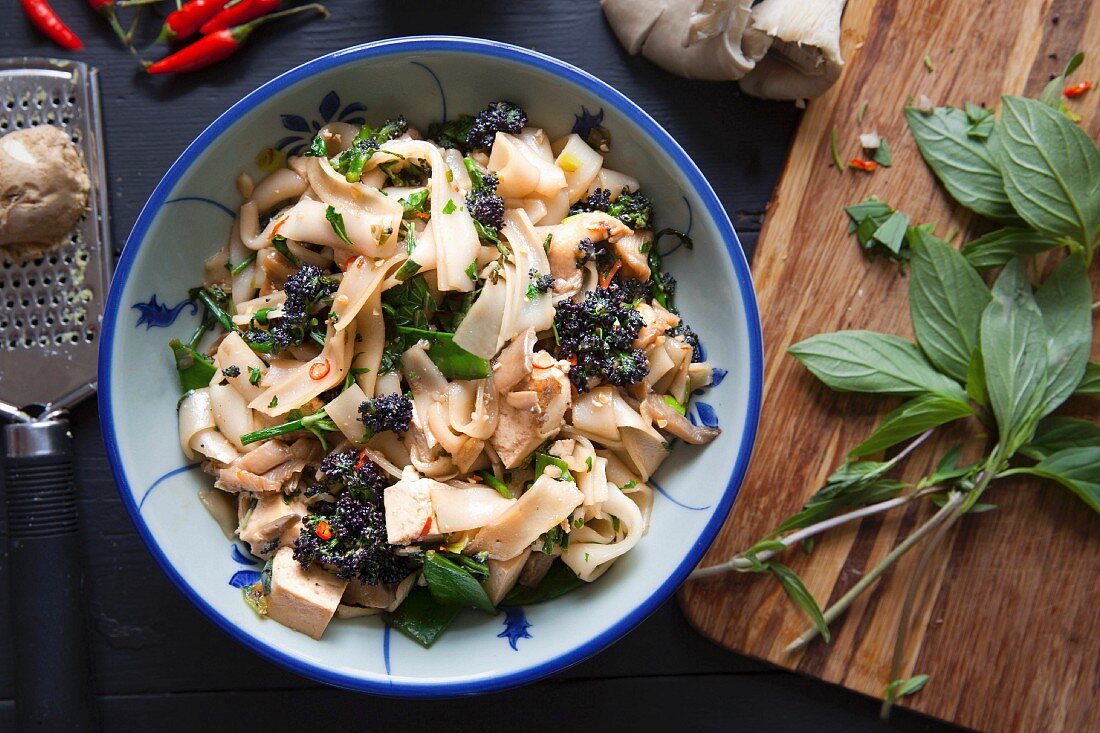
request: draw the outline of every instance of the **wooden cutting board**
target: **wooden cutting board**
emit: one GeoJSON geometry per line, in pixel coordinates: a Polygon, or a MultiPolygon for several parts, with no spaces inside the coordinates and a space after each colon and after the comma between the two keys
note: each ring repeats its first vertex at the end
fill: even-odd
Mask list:
{"type": "MultiPolygon", "coordinates": [[[[925,94],[937,105],[974,101],[996,106],[1001,92],[1035,96],[1077,49],[1086,51],[1086,61],[1073,79],[1100,82],[1100,3],[1089,0],[849,0],[844,19],[843,50],[848,66],[834,89],[808,106],[767,214],[752,266],[763,319],[766,360],[763,410],[754,458],[734,509],[702,565],[716,564],[750,545],[799,508],[896,400],[830,393],[784,352],[791,344],[818,333],[859,327],[913,338],[907,308],[907,279],[885,258],[869,263],[848,231],[843,207],[874,194],[909,214],[913,223],[935,222],[942,238],[952,225],[971,235],[972,223],[933,180],[906,128],[902,113],[907,97],[925,94]],[[836,125],[844,161],[859,154],[858,133],[873,130],[889,139],[895,165],[869,175],[850,168],[843,173],[832,167],[828,133],[836,125]],[[868,102],[862,126],[856,116],[863,102],[868,102]]],[[[1100,731],[1100,518],[1060,486],[1020,481],[995,487],[988,496],[998,510],[964,518],[936,555],[914,617],[902,676],[931,674],[927,687],[901,704],[959,724],[987,731],[1100,731]]],[[[742,574],[686,584],[679,595],[689,621],[717,644],[870,695],[881,696],[889,671],[899,607],[917,555],[911,552],[835,625],[833,643],[814,642],[802,652],[787,654],[783,650],[809,623],[772,579],[742,574]]],[[[785,557],[823,606],[837,599],[931,512],[912,507],[825,536],[810,556],[791,550],[785,557]]],[[[1071,102],[1093,139],[1100,134],[1100,87],[1071,102]]],[[[915,455],[901,477],[910,480],[923,475],[953,440],[949,434],[915,455]]],[[[1100,402],[1079,399],[1070,410],[1096,419],[1100,402]]]]}

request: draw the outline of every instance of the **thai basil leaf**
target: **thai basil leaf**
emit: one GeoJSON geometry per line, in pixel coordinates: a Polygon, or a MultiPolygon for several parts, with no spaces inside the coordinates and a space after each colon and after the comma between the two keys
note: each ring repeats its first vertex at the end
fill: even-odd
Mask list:
{"type": "Polygon", "coordinates": [[[879,147],[875,151],[872,159],[881,166],[888,168],[892,166],[892,155],[886,138],[881,138],[879,147]]]}
{"type": "Polygon", "coordinates": [[[970,125],[967,131],[967,135],[974,139],[985,140],[992,134],[996,120],[994,116],[993,110],[989,109],[967,102],[965,105],[965,112],[970,125]]]}
{"type": "Polygon", "coordinates": [[[930,361],[942,372],[961,382],[965,381],[973,352],[978,345],[981,314],[991,299],[989,290],[978,273],[957,250],[922,228],[910,229],[911,271],[909,290],[910,315],[918,342],[930,361]]]}
{"type": "Polygon", "coordinates": [[[1028,257],[1063,245],[1062,240],[1040,233],[1028,228],[1009,227],[990,232],[964,245],[961,253],[974,268],[983,269],[1002,266],[1017,256],[1028,257]]]}
{"type": "Polygon", "coordinates": [[[823,640],[827,643],[831,641],[831,635],[821,610],[818,604],[797,574],[790,568],[779,563],[769,562],[764,565],[777,579],[790,598],[807,613],[820,633],[823,640]]]}
{"type": "Polygon", "coordinates": [[[1070,237],[1091,251],[1100,221],[1100,151],[1084,131],[1054,110],[1039,101],[1004,95],[996,160],[1003,176],[1007,197],[1019,215],[1032,227],[1049,235],[1070,237]]]}
{"type": "Polygon", "coordinates": [[[538,585],[534,588],[518,585],[513,588],[505,597],[501,605],[516,606],[527,606],[552,600],[585,585],[586,581],[581,579],[562,561],[556,560],[538,585]]]}
{"type": "Polygon", "coordinates": [[[1041,415],[1049,414],[1062,404],[1077,388],[1085,374],[1092,337],[1091,288],[1082,255],[1074,254],[1064,260],[1034,294],[1049,335],[1048,348],[1048,382],[1041,415]]]}
{"type": "Polygon", "coordinates": [[[891,252],[896,255],[900,254],[909,225],[909,217],[902,212],[894,211],[873,233],[871,238],[885,247],[891,252]]]}
{"type": "Polygon", "coordinates": [[[1093,396],[1100,395],[1100,363],[1093,362],[1089,362],[1086,367],[1084,376],[1077,388],[1074,395],[1089,395],[1093,396]]]}
{"type": "Polygon", "coordinates": [[[915,395],[930,392],[963,399],[963,392],[958,384],[937,371],[915,345],[895,336],[856,330],[814,336],[790,347],[789,352],[798,359],[816,376],[832,389],[842,391],[915,395]]]}
{"type": "Polygon", "coordinates": [[[1033,297],[1022,260],[1016,259],[1004,268],[993,289],[993,300],[983,312],[981,327],[981,346],[987,390],[999,430],[1001,446],[1009,456],[1021,445],[1029,441],[1039,419],[1047,384],[1048,336],[1041,313],[1033,297]]]}
{"type": "Polygon", "coordinates": [[[980,349],[975,349],[972,356],[967,375],[965,386],[967,396],[976,403],[987,406],[989,398],[985,381],[984,362],[980,349]]]}
{"type": "Polygon", "coordinates": [[[461,611],[461,607],[444,605],[437,602],[427,587],[414,586],[405,600],[394,612],[385,614],[385,620],[391,626],[426,648],[431,647],[461,611]]]}
{"type": "Polygon", "coordinates": [[[1043,104],[1056,110],[1060,110],[1063,102],[1063,90],[1067,78],[1080,66],[1084,59],[1084,54],[1079,52],[1071,58],[1062,74],[1050,80],[1039,97],[1039,101],[1043,104]]]}
{"type": "Polygon", "coordinates": [[[871,478],[849,484],[828,483],[806,502],[802,510],[786,519],[772,533],[781,534],[791,530],[805,527],[833,516],[852,507],[869,505],[892,498],[905,488],[905,484],[892,479],[871,478]]]}
{"type": "Polygon", "coordinates": [[[914,694],[924,687],[929,679],[929,675],[924,674],[905,679],[892,681],[887,685],[884,697],[891,700],[914,694]]]}
{"type": "Polygon", "coordinates": [[[1052,454],[1033,466],[1022,471],[1056,481],[1075,493],[1093,510],[1100,513],[1100,447],[1090,446],[1088,447],[1068,448],[1052,454]]]}
{"type": "Polygon", "coordinates": [[[1055,453],[1069,448],[1100,447],[1100,426],[1088,420],[1052,416],[1044,419],[1039,423],[1035,435],[1031,441],[1020,449],[1021,453],[1035,460],[1040,461],[1055,453]]]}
{"type": "Polygon", "coordinates": [[[454,334],[445,332],[399,326],[395,330],[404,337],[411,337],[410,344],[423,337],[431,343],[427,351],[429,357],[447,379],[469,380],[486,378],[492,375],[488,361],[469,352],[454,343],[454,334]]]}
{"type": "Polygon", "coordinates": [[[923,488],[927,486],[945,485],[949,482],[954,482],[977,471],[981,467],[982,462],[960,465],[959,461],[962,450],[962,445],[956,445],[942,456],[933,473],[921,480],[919,487],[923,488]]]}
{"type": "Polygon", "coordinates": [[[182,394],[209,386],[216,372],[213,360],[197,351],[190,346],[181,342],[177,339],[172,339],[169,345],[172,350],[178,374],[182,394]]]}
{"type": "Polygon", "coordinates": [[[997,132],[988,140],[976,140],[967,135],[971,124],[964,111],[952,108],[936,108],[928,115],[913,107],[905,109],[907,122],[924,159],[953,198],[967,208],[990,219],[1013,222],[1019,218],[1013,209],[1006,194],[1001,174],[996,165],[990,145],[997,132]]]}
{"type": "MultiPolygon", "coordinates": [[[[968,507],[965,514],[978,514],[990,511],[996,509],[997,505],[981,502],[976,502],[968,507]]],[[[946,493],[937,493],[930,495],[929,499],[934,505],[941,508],[947,504],[949,498],[946,493]]]]}
{"type": "Polygon", "coordinates": [[[461,567],[453,561],[433,551],[425,553],[423,571],[427,586],[435,600],[440,604],[464,607],[473,607],[491,614],[496,611],[485,590],[469,571],[461,567]]]}
{"type": "Polygon", "coordinates": [[[967,401],[935,394],[927,394],[906,402],[885,416],[882,421],[865,441],[851,451],[850,456],[863,456],[872,454],[897,444],[930,429],[974,414],[967,401]]]}

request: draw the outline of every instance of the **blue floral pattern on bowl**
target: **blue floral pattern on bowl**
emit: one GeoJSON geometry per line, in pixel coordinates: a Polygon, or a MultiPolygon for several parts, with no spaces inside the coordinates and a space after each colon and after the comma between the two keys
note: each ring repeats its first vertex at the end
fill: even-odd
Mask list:
{"type": "Polygon", "coordinates": [[[281,119],[283,127],[294,134],[286,136],[275,143],[274,147],[285,152],[289,155],[299,155],[322,127],[332,122],[341,122],[358,125],[365,125],[365,120],[359,113],[367,111],[367,106],[359,102],[352,102],[341,108],[341,99],[336,91],[330,90],[322,99],[317,108],[320,117],[309,120],[299,114],[282,114],[281,119]]]}
{"type": "Polygon", "coordinates": [[[522,607],[503,606],[499,609],[505,612],[504,630],[497,634],[497,638],[506,638],[512,651],[518,651],[518,640],[523,639],[530,639],[534,637],[528,632],[532,625],[528,620],[522,607]]]}
{"type": "Polygon", "coordinates": [[[131,308],[139,310],[139,316],[135,326],[145,325],[147,330],[151,328],[166,328],[172,325],[183,310],[189,306],[191,310],[191,315],[198,315],[198,305],[189,299],[185,299],[170,307],[158,302],[155,292],[146,302],[135,303],[131,308]]]}

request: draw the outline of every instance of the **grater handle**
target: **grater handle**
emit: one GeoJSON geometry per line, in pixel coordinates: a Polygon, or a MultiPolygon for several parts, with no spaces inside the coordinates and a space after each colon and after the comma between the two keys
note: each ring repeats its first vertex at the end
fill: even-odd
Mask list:
{"type": "Polygon", "coordinates": [[[85,624],[76,505],[73,481],[71,438],[66,419],[49,420],[4,426],[3,468],[9,536],[9,561],[14,629],[17,730],[23,733],[54,731],[97,731],[98,725],[92,688],[85,624]]]}

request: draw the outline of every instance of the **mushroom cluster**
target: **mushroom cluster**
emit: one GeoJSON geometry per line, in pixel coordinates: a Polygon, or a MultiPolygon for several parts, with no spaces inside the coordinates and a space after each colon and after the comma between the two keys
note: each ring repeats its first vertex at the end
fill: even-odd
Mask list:
{"type": "Polygon", "coordinates": [[[764,0],[753,7],[753,0],[601,0],[602,8],[616,36],[631,55],[641,54],[667,71],[688,78],[710,80],[737,80],[743,92],[766,99],[802,100],[823,94],[838,78],[844,63],[840,51],[840,22],[846,0],[764,0]]]}

